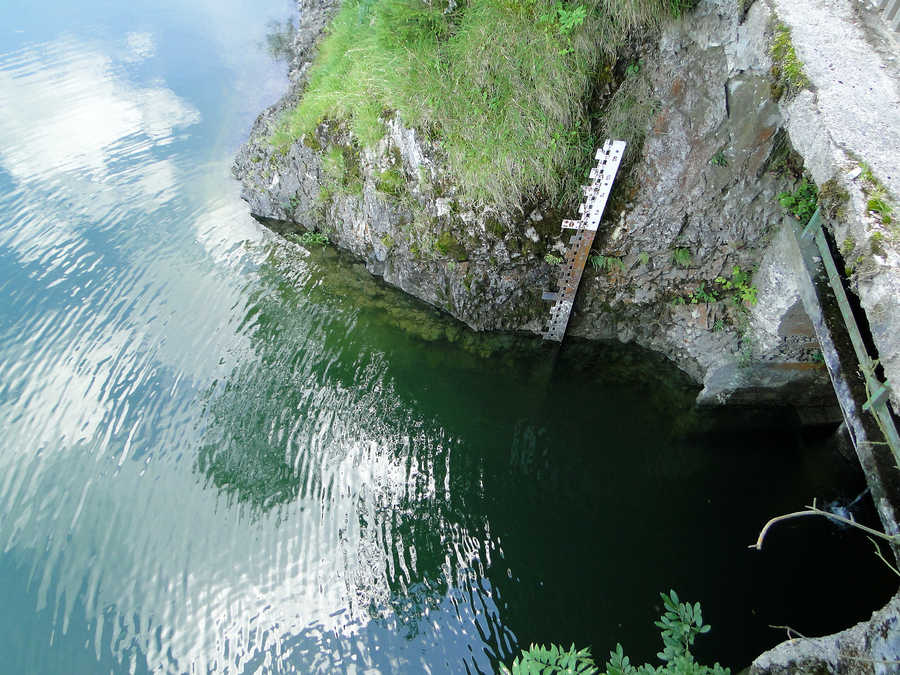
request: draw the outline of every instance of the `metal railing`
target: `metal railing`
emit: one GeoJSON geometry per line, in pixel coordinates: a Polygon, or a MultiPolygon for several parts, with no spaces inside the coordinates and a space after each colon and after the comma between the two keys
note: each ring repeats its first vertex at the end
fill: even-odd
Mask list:
{"type": "Polygon", "coordinates": [[[890,449],[898,466],[900,466],[900,438],[887,404],[891,391],[889,383],[881,381],[876,374],[877,362],[871,358],[855,318],[829,245],[822,228],[820,212],[818,208],[801,233],[801,239],[815,242],[844,323],[846,327],[865,383],[867,399],[863,404],[863,411],[872,414],[890,449]]]}
{"type": "Polygon", "coordinates": [[[893,31],[900,32],[900,0],[873,0],[875,7],[880,10],[883,17],[893,31]]]}

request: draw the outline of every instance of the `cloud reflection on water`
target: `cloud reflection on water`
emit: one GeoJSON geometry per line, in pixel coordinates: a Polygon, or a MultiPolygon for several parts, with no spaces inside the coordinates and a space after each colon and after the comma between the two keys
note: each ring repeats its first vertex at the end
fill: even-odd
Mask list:
{"type": "MultiPolygon", "coordinates": [[[[6,60],[0,73],[0,103],[5,113],[0,119],[0,165],[17,180],[44,178],[67,172],[75,172],[101,183],[116,179],[113,162],[129,161],[171,141],[176,132],[199,122],[201,118],[198,110],[164,86],[139,86],[129,82],[115,62],[100,50],[69,36],[37,47],[28,47],[6,60]]],[[[142,50],[147,51],[147,37],[142,50]]]]}
{"type": "MultiPolygon", "coordinates": [[[[14,184],[6,206],[17,220],[0,238],[42,299],[56,299],[61,306],[16,317],[16,334],[35,336],[0,355],[0,374],[24,363],[10,380],[15,393],[0,408],[5,420],[16,420],[0,458],[4,471],[0,502],[16,520],[0,519],[0,547],[32,562],[37,610],[51,609],[62,637],[73,622],[94,627],[90,648],[123,664],[135,660],[152,670],[240,670],[257,659],[302,663],[314,652],[309,668],[327,672],[355,660],[389,672],[401,662],[426,666],[430,660],[419,648],[445,648],[435,632],[460,634],[459,650],[481,642],[470,620],[491,606],[489,583],[468,570],[474,555],[493,544],[429,507],[438,495],[433,487],[410,494],[410,466],[420,474],[419,461],[395,452],[404,428],[358,422],[389,397],[381,385],[387,368],[377,354],[364,370],[374,390],[356,401],[352,380],[320,371],[310,390],[308,418],[271,389],[298,339],[306,339],[310,365],[334,365],[333,338],[344,331],[322,326],[323,313],[307,312],[308,324],[273,338],[274,364],[244,349],[250,327],[229,324],[240,295],[198,267],[183,250],[148,246],[184,219],[175,241],[199,241],[215,261],[237,262],[240,238],[258,233],[231,200],[207,199],[199,210],[185,209],[188,157],[177,140],[201,119],[199,111],[160,81],[136,85],[127,68],[153,57],[157,47],[152,33],[130,33],[110,46],[68,36],[0,58],[0,166],[14,184]],[[207,424],[189,390],[207,360],[235,367],[234,418],[256,396],[258,413],[286,427],[252,430],[215,457],[248,470],[245,453],[264,446],[259,481],[247,483],[267,508],[250,513],[246,500],[228,501],[228,491],[202,490],[182,459],[197,447],[196,428],[207,424]],[[384,520],[404,511],[412,519],[419,509],[432,539],[448,531],[459,547],[428,563],[416,559],[415,526],[384,520]],[[265,472],[292,449],[281,495],[265,472]],[[172,396],[184,376],[186,392],[172,396]],[[452,618],[434,621],[440,611],[452,618]],[[415,611],[429,603],[428,615],[415,611]]],[[[244,277],[249,301],[270,290],[244,277]]]]}

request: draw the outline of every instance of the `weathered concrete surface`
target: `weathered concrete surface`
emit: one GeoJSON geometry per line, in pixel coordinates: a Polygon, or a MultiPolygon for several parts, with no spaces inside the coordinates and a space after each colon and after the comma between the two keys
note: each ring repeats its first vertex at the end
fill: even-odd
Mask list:
{"type": "Polygon", "coordinates": [[[795,99],[782,105],[786,128],[812,176],[820,186],[833,178],[849,192],[849,205],[830,223],[847,265],[854,270],[852,284],[868,317],[873,338],[888,379],[898,383],[891,401],[900,411],[900,235],[895,222],[900,213],[900,94],[900,55],[895,38],[873,26],[872,11],[863,4],[849,0],[767,0],[779,19],[791,29],[794,46],[813,87],[801,92],[795,99]],[[860,162],[866,162],[889,192],[895,208],[893,225],[886,225],[866,210],[867,197],[858,178],[852,178],[860,162]]]}
{"type": "Polygon", "coordinates": [[[750,675],[819,675],[829,673],[838,673],[844,675],[888,675],[900,672],[900,593],[882,609],[874,613],[869,621],[864,621],[841,633],[821,638],[800,638],[786,641],[756,659],[750,669],[750,675]]]}
{"type": "Polygon", "coordinates": [[[863,4],[846,0],[768,0],[780,21],[790,27],[794,47],[815,90],[803,93],[786,107],[788,127],[795,145],[800,151],[818,183],[831,179],[832,167],[848,160],[847,150],[871,165],[874,171],[894,194],[900,193],[900,169],[897,152],[900,147],[900,65],[896,54],[894,58],[873,48],[869,40],[885,39],[867,32],[859,14],[863,4]]]}

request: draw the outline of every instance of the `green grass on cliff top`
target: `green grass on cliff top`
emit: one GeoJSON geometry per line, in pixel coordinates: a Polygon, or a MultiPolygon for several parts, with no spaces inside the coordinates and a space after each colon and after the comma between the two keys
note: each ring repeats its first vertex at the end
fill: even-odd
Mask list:
{"type": "Polygon", "coordinates": [[[456,181],[467,195],[487,203],[514,206],[537,196],[557,200],[575,194],[597,139],[591,137],[587,108],[594,86],[609,74],[608,65],[627,36],[640,29],[652,28],[667,16],[678,15],[692,0],[578,0],[565,3],[555,0],[463,0],[450,9],[443,0],[345,0],[321,42],[300,104],[285,115],[271,140],[281,148],[310,133],[325,119],[346,120],[362,146],[372,146],[384,136],[384,114],[397,113],[402,121],[439,140],[449,160],[456,181]]]}

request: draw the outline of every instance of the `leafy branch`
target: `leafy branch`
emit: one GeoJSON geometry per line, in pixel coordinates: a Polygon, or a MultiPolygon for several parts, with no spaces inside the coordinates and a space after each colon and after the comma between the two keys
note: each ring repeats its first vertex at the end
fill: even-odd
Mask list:
{"type": "MultiPolygon", "coordinates": [[[[710,626],[703,623],[700,603],[682,603],[673,589],[669,594],[660,593],[664,606],[664,612],[655,624],[660,630],[664,648],[656,656],[665,663],[658,667],[648,664],[637,666],[632,665],[621,644],[617,644],[606,664],[605,675],[729,675],[730,671],[717,663],[711,667],[698,664],[690,651],[697,636],[710,631],[710,626]]],[[[574,644],[567,650],[556,645],[548,647],[532,644],[528,650],[524,650],[514,661],[511,669],[501,665],[500,672],[505,675],[549,675],[555,673],[576,673],[580,675],[597,675],[599,671],[588,648],[576,650],[574,644]]]]}

